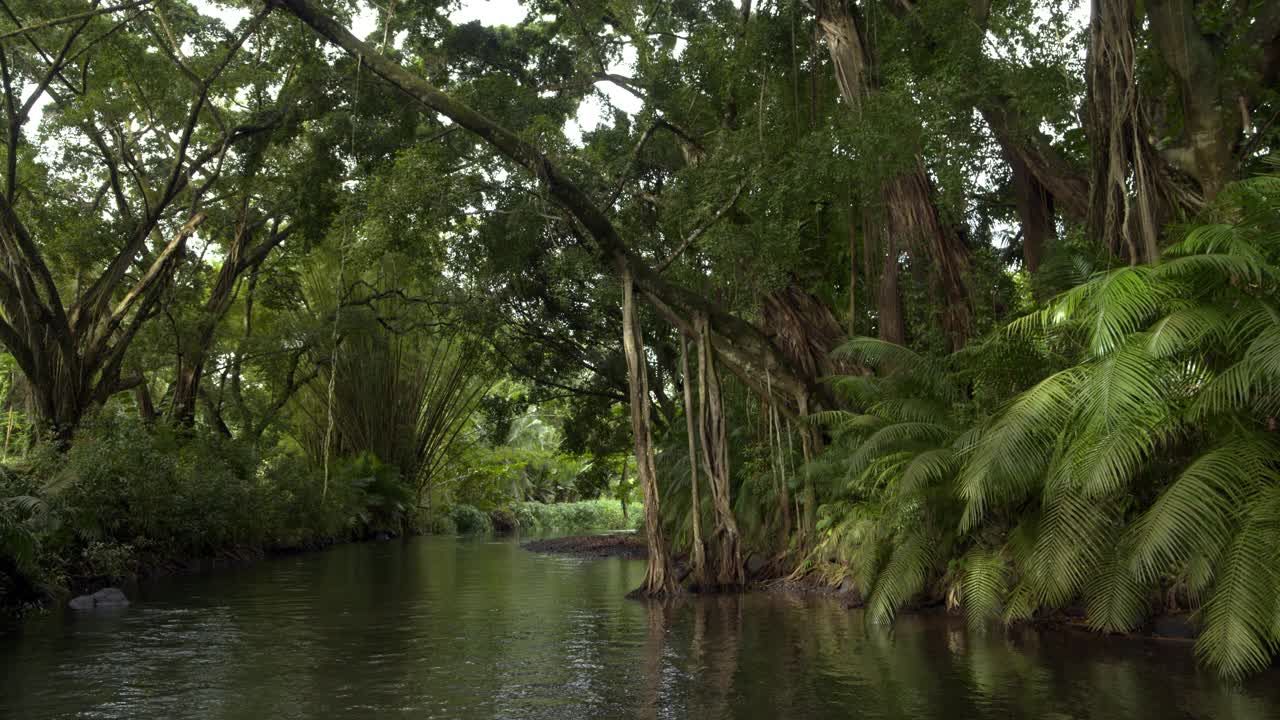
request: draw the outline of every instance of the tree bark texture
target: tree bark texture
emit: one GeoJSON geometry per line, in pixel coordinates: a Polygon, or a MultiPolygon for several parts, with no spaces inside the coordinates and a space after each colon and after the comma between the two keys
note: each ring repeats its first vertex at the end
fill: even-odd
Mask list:
{"type": "Polygon", "coordinates": [[[659,489],[657,483],[650,419],[647,366],[642,335],[634,298],[634,289],[630,272],[623,271],[623,346],[627,364],[631,419],[638,478],[643,488],[646,538],[648,553],[646,573],[641,592],[648,596],[662,596],[674,593],[676,586],[661,522],[659,489]]]}
{"type": "Polygon", "coordinates": [[[739,530],[732,510],[730,464],[722,390],[716,364],[715,349],[706,316],[698,316],[695,321],[698,331],[699,395],[700,435],[702,447],[703,467],[711,488],[715,521],[712,545],[714,549],[715,581],[721,589],[737,589],[744,585],[744,571],[739,530]]]}

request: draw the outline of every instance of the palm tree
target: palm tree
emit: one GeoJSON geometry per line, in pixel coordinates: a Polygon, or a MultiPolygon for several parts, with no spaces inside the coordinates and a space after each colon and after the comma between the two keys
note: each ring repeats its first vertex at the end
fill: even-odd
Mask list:
{"type": "Polygon", "coordinates": [[[1206,222],[1190,228],[1156,263],[1102,271],[991,338],[939,362],[886,342],[857,337],[839,350],[875,373],[834,378],[833,383],[860,412],[827,412],[814,417],[834,433],[836,446],[810,469],[830,481],[819,543],[808,567],[832,555],[844,561],[868,600],[868,620],[889,620],[912,597],[941,587],[949,602],[962,606],[975,628],[998,616],[1012,621],[1083,601],[1088,624],[1103,631],[1131,630],[1149,618],[1160,595],[1193,612],[1200,628],[1196,649],[1207,665],[1233,678],[1267,666],[1280,644],[1280,306],[1280,176],[1263,176],[1224,190],[1206,222]],[[1053,370],[1000,402],[993,414],[984,409],[999,382],[999,358],[1010,351],[1038,353],[1053,370]]]}

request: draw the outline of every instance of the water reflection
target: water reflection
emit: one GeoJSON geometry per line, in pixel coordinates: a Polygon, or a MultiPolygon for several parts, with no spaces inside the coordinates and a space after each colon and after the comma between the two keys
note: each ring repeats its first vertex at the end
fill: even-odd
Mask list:
{"type": "Polygon", "coordinates": [[[366,718],[370,717],[637,718],[972,718],[1049,717],[1074,720],[1123,718],[1280,718],[1280,675],[1272,673],[1238,688],[1226,687],[1196,668],[1188,647],[1178,643],[1108,641],[1084,634],[995,631],[977,636],[947,618],[904,617],[893,630],[865,627],[859,614],[821,598],[760,594],[645,603],[622,599],[643,577],[643,563],[618,560],[586,560],[530,555],[509,542],[426,538],[409,542],[356,546],[149,584],[132,607],[112,615],[40,617],[0,636],[0,718],[366,718]]]}

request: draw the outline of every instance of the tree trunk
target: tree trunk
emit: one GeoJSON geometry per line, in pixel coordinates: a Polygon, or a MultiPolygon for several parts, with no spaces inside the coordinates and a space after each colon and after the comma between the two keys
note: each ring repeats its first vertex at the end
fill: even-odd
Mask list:
{"type": "MultiPolygon", "coordinates": [[[[880,191],[888,214],[887,232],[894,241],[905,238],[909,250],[929,258],[932,271],[931,289],[937,301],[938,321],[951,349],[957,349],[966,344],[970,330],[971,305],[965,277],[968,267],[968,249],[959,230],[950,223],[944,222],[933,200],[933,188],[922,159],[916,154],[908,168],[886,182],[880,191]]],[[[875,83],[869,70],[871,53],[860,31],[856,10],[840,0],[820,0],[817,4],[818,21],[829,48],[842,98],[856,117],[860,114],[863,101],[874,89],[875,83]]]]}
{"type": "Polygon", "coordinates": [[[902,300],[899,284],[899,260],[895,239],[891,236],[885,238],[886,249],[882,261],[883,265],[878,282],[877,304],[878,318],[878,338],[898,344],[905,344],[905,333],[902,300]]]}
{"type": "MultiPolygon", "coordinates": [[[[771,447],[771,453],[774,457],[775,473],[780,517],[782,521],[782,534],[784,543],[789,541],[793,531],[791,509],[791,499],[785,469],[784,452],[782,438],[782,426],[780,413],[771,393],[766,404],[762,409],[763,412],[767,407],[769,434],[768,441],[771,447]]],[[[790,428],[788,424],[788,438],[790,428]]]]}
{"type": "Polygon", "coordinates": [[[883,190],[889,219],[889,234],[896,238],[906,238],[914,257],[924,256],[931,259],[930,288],[936,303],[937,320],[952,352],[966,345],[970,330],[972,312],[965,278],[968,268],[969,250],[958,230],[949,223],[943,221],[932,200],[933,188],[922,162],[917,156],[915,168],[899,175],[883,190]]]}
{"type": "Polygon", "coordinates": [[[643,341],[634,300],[634,289],[630,270],[624,270],[622,274],[623,294],[623,344],[628,370],[630,410],[638,477],[643,487],[646,538],[648,554],[646,574],[640,592],[647,596],[661,596],[675,593],[676,586],[661,522],[659,490],[657,484],[651,430],[647,370],[643,341]]]}
{"type": "MultiPolygon", "coordinates": [[[[202,308],[195,330],[195,340],[187,345],[186,352],[178,357],[178,367],[170,413],[176,423],[189,426],[193,423],[203,378],[203,370],[215,342],[217,327],[230,308],[235,298],[239,279],[245,271],[258,268],[272,251],[290,234],[290,230],[280,231],[277,223],[268,236],[250,253],[249,249],[255,226],[248,217],[250,210],[247,199],[242,205],[235,233],[215,283],[202,308]]],[[[256,277],[250,281],[256,283],[256,277]]]]}
{"type": "Polygon", "coordinates": [[[1014,174],[1016,183],[1020,182],[1018,175],[1030,176],[1028,185],[1047,198],[1052,208],[1073,221],[1084,222],[1089,216],[1090,175],[1052,145],[1051,140],[1036,128],[1029,128],[1015,108],[1013,99],[1002,94],[977,98],[975,105],[991,130],[1014,174]]]}
{"type": "Polygon", "coordinates": [[[135,387],[134,392],[135,400],[140,419],[148,423],[153,421],[157,415],[150,391],[149,385],[144,376],[143,380],[135,387]]]}
{"type": "MultiPolygon", "coordinates": [[[[846,333],[838,318],[822,300],[793,282],[766,295],[761,302],[761,325],[791,366],[803,372],[806,376],[820,378],[846,370],[842,363],[833,361],[831,353],[845,341],[846,333]]],[[[766,374],[772,386],[772,377],[766,369],[766,374]]]]}
{"type": "Polygon", "coordinates": [[[698,477],[699,459],[697,449],[692,383],[689,371],[687,338],[681,333],[680,341],[681,361],[681,378],[683,389],[683,399],[686,422],[690,471],[691,516],[692,526],[692,547],[690,556],[693,585],[699,589],[710,587],[711,583],[707,572],[707,568],[701,518],[701,504],[698,477]]]}
{"type": "Polygon", "coordinates": [[[1018,155],[1006,153],[1006,157],[1012,170],[1015,205],[1022,229],[1024,266],[1028,273],[1033,274],[1038,272],[1048,246],[1056,237],[1056,229],[1053,197],[1039,181],[1018,155]]]}
{"type": "Polygon", "coordinates": [[[744,585],[744,569],[738,527],[732,510],[730,485],[731,481],[726,426],[723,411],[723,397],[708,320],[705,315],[695,317],[695,325],[698,329],[699,403],[703,466],[711,487],[716,523],[713,546],[715,550],[715,582],[721,589],[738,589],[744,585]]]}
{"type": "Polygon", "coordinates": [[[849,296],[847,333],[850,338],[857,336],[857,304],[856,299],[858,264],[857,231],[857,216],[856,209],[851,203],[849,209],[848,227],[849,245],[849,256],[850,260],[848,292],[849,296]]]}
{"type": "Polygon", "coordinates": [[[1087,80],[1087,130],[1093,152],[1089,228],[1090,235],[1105,241],[1115,254],[1127,257],[1131,265],[1158,260],[1161,226],[1198,205],[1185,188],[1179,187],[1168,164],[1151,144],[1149,126],[1136,73],[1134,0],[1093,0],[1086,70],[1087,80]]]}
{"type": "Polygon", "coordinates": [[[1234,146],[1242,131],[1241,119],[1231,99],[1223,97],[1221,84],[1224,79],[1209,39],[1201,32],[1195,17],[1195,6],[1192,0],[1147,0],[1146,5],[1153,40],[1175,81],[1181,103],[1184,139],[1190,160],[1183,169],[1195,178],[1205,201],[1211,201],[1231,178],[1235,171],[1234,146]]]}

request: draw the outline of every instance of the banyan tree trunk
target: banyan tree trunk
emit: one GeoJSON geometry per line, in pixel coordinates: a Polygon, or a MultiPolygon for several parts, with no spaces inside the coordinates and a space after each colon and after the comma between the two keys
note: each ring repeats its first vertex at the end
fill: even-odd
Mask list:
{"type": "Polygon", "coordinates": [[[889,235],[896,238],[905,238],[914,256],[930,259],[930,289],[936,304],[937,320],[952,351],[965,346],[970,333],[971,306],[965,278],[969,262],[969,249],[957,228],[943,219],[933,201],[933,187],[922,161],[917,156],[914,168],[898,175],[882,189],[889,220],[889,235]]]}
{"type": "MultiPolygon", "coordinates": [[[[892,300],[898,300],[897,316],[881,317],[881,336],[900,343],[901,307],[896,295],[896,250],[908,250],[927,259],[931,272],[931,289],[938,311],[938,321],[951,349],[958,349],[966,343],[970,332],[971,305],[966,280],[969,250],[959,229],[941,216],[934,202],[932,183],[920,155],[916,155],[910,165],[884,183],[881,193],[887,216],[887,256],[880,291],[882,310],[893,311],[892,300]]],[[[855,115],[861,114],[863,102],[878,86],[869,69],[872,51],[860,30],[856,8],[841,0],[817,0],[818,24],[829,48],[842,98],[855,115]]]]}
{"type": "Polygon", "coordinates": [[[686,420],[690,469],[690,481],[692,533],[691,570],[694,587],[705,588],[711,585],[707,570],[701,518],[701,504],[698,477],[698,468],[699,462],[696,439],[696,426],[692,393],[692,380],[689,370],[687,338],[681,333],[680,344],[684,410],[686,420]]]}
{"type": "Polygon", "coordinates": [[[897,344],[905,344],[905,331],[904,316],[899,279],[898,251],[894,237],[890,236],[886,238],[886,247],[877,290],[878,338],[897,344]]]}
{"type": "Polygon", "coordinates": [[[711,487],[715,519],[714,542],[715,582],[719,587],[727,589],[740,588],[744,583],[744,571],[738,527],[732,509],[730,497],[730,473],[726,425],[723,410],[723,399],[719,376],[717,371],[708,319],[703,314],[694,319],[698,337],[699,383],[699,410],[703,466],[711,487]]]}
{"type": "Polygon", "coordinates": [[[1015,155],[1009,155],[1008,159],[1013,175],[1015,205],[1022,229],[1024,266],[1028,273],[1034,274],[1038,272],[1048,247],[1056,238],[1055,212],[1053,197],[1030,171],[1022,160],[1015,155]]]}
{"type": "Polygon", "coordinates": [[[846,340],[846,331],[830,308],[820,299],[795,284],[791,284],[778,289],[764,296],[761,302],[762,326],[792,366],[802,371],[807,378],[819,378],[848,369],[832,359],[830,354],[846,340]]]}
{"type": "Polygon", "coordinates": [[[1158,260],[1160,227],[1177,215],[1198,205],[1197,199],[1176,181],[1172,170],[1151,143],[1141,93],[1141,85],[1136,77],[1135,8],[1133,0],[1093,0],[1087,61],[1087,129],[1093,154],[1088,226],[1091,236],[1105,240],[1114,253],[1127,257],[1131,265],[1158,260]]]}
{"type": "Polygon", "coordinates": [[[634,298],[634,286],[629,268],[622,272],[623,294],[623,346],[627,364],[631,420],[637,466],[637,476],[643,488],[646,538],[648,554],[646,574],[640,593],[649,596],[660,596],[674,593],[676,584],[661,524],[659,491],[657,485],[652,438],[646,360],[634,298]]]}

